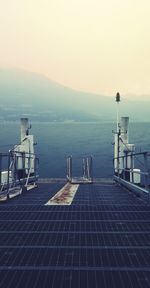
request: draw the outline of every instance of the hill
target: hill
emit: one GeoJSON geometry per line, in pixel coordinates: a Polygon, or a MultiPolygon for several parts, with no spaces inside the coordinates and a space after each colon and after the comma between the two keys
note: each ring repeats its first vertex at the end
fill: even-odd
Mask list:
{"type": "MultiPolygon", "coordinates": [[[[11,120],[17,120],[21,117],[28,117],[32,120],[41,121],[113,121],[116,116],[116,112],[115,100],[113,97],[109,97],[76,91],[54,82],[44,76],[22,70],[12,69],[7,70],[1,69],[0,72],[0,119],[11,120]]],[[[120,106],[121,110],[121,114],[129,115],[133,120],[144,121],[150,121],[149,108],[148,102],[123,100],[123,102],[120,106]]]]}

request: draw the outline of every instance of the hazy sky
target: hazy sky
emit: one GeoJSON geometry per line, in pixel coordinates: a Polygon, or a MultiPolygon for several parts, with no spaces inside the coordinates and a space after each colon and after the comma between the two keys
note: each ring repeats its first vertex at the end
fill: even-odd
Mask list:
{"type": "Polygon", "coordinates": [[[122,94],[139,95],[150,95],[150,0],[0,0],[0,67],[18,67],[44,74],[53,80],[65,85],[76,89],[99,93],[106,95],[114,95],[118,89],[122,94]]]}

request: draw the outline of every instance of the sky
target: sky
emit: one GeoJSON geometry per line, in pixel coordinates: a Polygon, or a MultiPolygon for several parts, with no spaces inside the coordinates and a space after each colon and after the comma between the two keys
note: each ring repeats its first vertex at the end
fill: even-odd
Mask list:
{"type": "Polygon", "coordinates": [[[114,95],[117,91],[132,98],[143,97],[150,99],[150,0],[0,0],[0,68],[7,68],[14,67],[23,69],[42,74],[59,83],[77,90],[97,93],[103,95],[114,95]]]}

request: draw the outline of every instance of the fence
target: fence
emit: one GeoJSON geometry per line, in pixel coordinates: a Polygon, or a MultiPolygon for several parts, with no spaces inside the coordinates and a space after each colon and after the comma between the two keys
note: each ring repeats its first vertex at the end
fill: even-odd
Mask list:
{"type": "Polygon", "coordinates": [[[16,193],[17,188],[18,189],[18,193],[21,192],[23,187],[27,187],[30,183],[36,182],[38,178],[38,171],[39,159],[32,153],[17,152],[13,150],[11,150],[7,153],[0,153],[0,195],[1,199],[4,195],[7,198],[9,198],[10,194],[16,193]]]}

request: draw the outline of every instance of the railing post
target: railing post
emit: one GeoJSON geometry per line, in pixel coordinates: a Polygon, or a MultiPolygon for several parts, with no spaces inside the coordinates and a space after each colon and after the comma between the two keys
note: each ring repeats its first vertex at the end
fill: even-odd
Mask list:
{"type": "Polygon", "coordinates": [[[144,152],[144,161],[145,175],[145,184],[144,182],[145,186],[145,189],[149,191],[148,178],[148,157],[147,152],[144,152]]]}
{"type": "Polygon", "coordinates": [[[122,157],[123,169],[123,179],[125,179],[125,156],[122,157]]]}
{"type": "Polygon", "coordinates": [[[93,181],[93,159],[91,155],[90,157],[90,176],[92,183],[93,181]]]}
{"type": "Polygon", "coordinates": [[[13,186],[16,186],[17,176],[18,161],[19,157],[19,156],[15,154],[17,153],[15,153],[12,151],[11,151],[13,162],[14,167],[13,172],[13,186]]]}
{"type": "Polygon", "coordinates": [[[120,172],[119,174],[120,170],[120,157],[119,159],[120,151],[120,128],[119,131],[117,133],[117,142],[118,140],[117,145],[117,163],[118,177],[120,177],[120,172]]]}
{"type": "Polygon", "coordinates": [[[133,168],[134,167],[133,162],[133,155],[132,152],[130,156],[131,158],[131,173],[130,171],[131,175],[131,180],[133,184],[134,181],[133,168]]]}
{"type": "Polygon", "coordinates": [[[10,163],[11,151],[9,151],[8,156],[8,165],[7,174],[8,172],[7,177],[7,199],[9,199],[9,190],[10,186],[9,188],[10,184],[9,186],[10,178],[9,180],[10,176],[10,163]]]}
{"type": "Polygon", "coordinates": [[[2,154],[0,154],[0,190],[1,188],[2,182],[1,184],[2,176],[2,154]]]}
{"type": "Polygon", "coordinates": [[[124,170],[125,168],[124,175],[124,179],[127,180],[128,180],[128,170],[127,172],[128,166],[128,151],[123,152],[125,153],[125,157],[124,155],[125,159],[125,165],[124,170]]]}
{"type": "Polygon", "coordinates": [[[82,159],[82,162],[83,174],[83,178],[87,178],[87,173],[86,175],[87,171],[87,165],[85,157],[82,159]]]}
{"type": "Polygon", "coordinates": [[[90,179],[90,171],[89,167],[90,169],[89,164],[89,158],[87,156],[86,163],[87,161],[86,167],[87,165],[87,178],[90,179]]]}
{"type": "Polygon", "coordinates": [[[72,179],[72,156],[69,156],[67,159],[67,178],[71,183],[72,179]]]}

